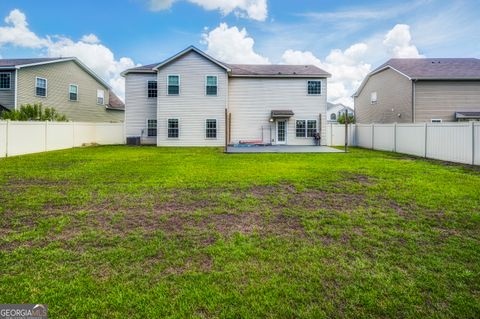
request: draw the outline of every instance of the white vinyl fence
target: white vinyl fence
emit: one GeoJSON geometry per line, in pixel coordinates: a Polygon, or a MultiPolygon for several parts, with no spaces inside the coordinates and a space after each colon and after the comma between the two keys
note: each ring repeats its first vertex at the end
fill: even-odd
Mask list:
{"type": "Polygon", "coordinates": [[[33,121],[29,122],[11,121],[0,121],[0,157],[10,156],[64,149],[95,143],[104,145],[111,144],[124,144],[124,123],[95,123],[73,122],[41,122],[33,121]]]}
{"type": "MultiPolygon", "coordinates": [[[[377,150],[390,151],[435,159],[467,164],[480,165],[480,122],[458,123],[430,123],[408,124],[356,124],[351,127],[349,131],[349,145],[377,150]]],[[[336,146],[340,146],[344,145],[345,135],[345,126],[338,124],[328,124],[327,129],[327,145],[336,146]]]]}

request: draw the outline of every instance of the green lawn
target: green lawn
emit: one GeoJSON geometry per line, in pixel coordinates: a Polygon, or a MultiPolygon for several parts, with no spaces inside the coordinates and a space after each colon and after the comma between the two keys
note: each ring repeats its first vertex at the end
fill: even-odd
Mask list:
{"type": "Polygon", "coordinates": [[[0,303],[48,303],[50,317],[130,318],[192,317],[254,318],[393,317],[480,318],[480,169],[422,160],[400,155],[356,149],[347,154],[223,154],[221,149],[133,147],[113,146],[84,148],[0,159],[0,303]]]}

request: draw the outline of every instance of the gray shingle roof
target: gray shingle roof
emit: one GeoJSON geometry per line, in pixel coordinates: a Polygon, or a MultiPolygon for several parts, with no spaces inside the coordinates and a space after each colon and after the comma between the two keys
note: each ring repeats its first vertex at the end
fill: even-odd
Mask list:
{"type": "Polygon", "coordinates": [[[131,68],[123,72],[130,72],[134,73],[136,71],[143,72],[147,71],[151,71],[152,73],[156,72],[152,69],[155,67],[160,63],[154,63],[152,64],[144,65],[137,67],[131,68]]]}
{"type": "Polygon", "coordinates": [[[123,101],[116,95],[110,89],[109,94],[109,101],[107,107],[109,109],[117,110],[121,110],[124,111],[125,109],[125,105],[123,101]]]}
{"type": "Polygon", "coordinates": [[[371,73],[373,73],[387,66],[389,66],[403,73],[412,79],[480,79],[480,59],[470,58],[418,58],[416,59],[406,58],[404,59],[390,59],[371,73]]]}
{"type": "Polygon", "coordinates": [[[0,59],[0,67],[12,67],[36,63],[40,63],[54,61],[66,59],[72,59],[70,58],[62,57],[58,57],[56,58],[32,58],[12,59],[0,59]]]}
{"type": "Polygon", "coordinates": [[[329,73],[315,66],[311,65],[280,65],[270,64],[266,65],[250,64],[227,64],[231,69],[231,74],[234,76],[319,76],[326,77],[330,76],[329,73]]]}

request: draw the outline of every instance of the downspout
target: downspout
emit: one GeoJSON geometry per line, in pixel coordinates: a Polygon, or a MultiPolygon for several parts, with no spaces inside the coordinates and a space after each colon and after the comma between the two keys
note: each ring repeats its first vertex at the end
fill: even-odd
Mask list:
{"type": "Polygon", "coordinates": [[[17,110],[17,103],[18,87],[18,70],[16,67],[15,72],[15,80],[14,91],[15,89],[14,96],[14,110],[17,110]]]}
{"type": "Polygon", "coordinates": [[[416,121],[416,88],[415,83],[416,85],[416,80],[413,79],[412,82],[412,123],[415,123],[416,121]]]}

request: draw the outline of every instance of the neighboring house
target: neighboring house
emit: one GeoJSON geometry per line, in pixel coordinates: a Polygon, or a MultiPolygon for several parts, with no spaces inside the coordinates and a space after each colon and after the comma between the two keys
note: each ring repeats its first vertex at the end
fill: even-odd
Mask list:
{"type": "Polygon", "coordinates": [[[340,115],[345,114],[346,110],[350,116],[354,116],[354,112],[353,108],[344,105],[340,103],[336,104],[331,103],[327,101],[327,121],[332,123],[337,122],[340,115]]]}
{"type": "Polygon", "coordinates": [[[125,124],[127,137],[140,137],[143,144],[156,144],[160,146],[220,146],[226,143],[233,144],[244,142],[251,143],[307,145],[314,145],[314,134],[319,130],[325,145],[326,101],[326,90],[328,73],[314,66],[308,65],[253,65],[227,64],[214,59],[195,47],[190,47],[162,62],[129,69],[121,73],[126,79],[126,101],[125,124]]]}
{"type": "Polygon", "coordinates": [[[470,120],[480,120],[480,60],[472,58],[421,58],[417,59],[391,59],[376,69],[368,75],[354,95],[355,114],[357,123],[383,123],[440,122],[446,122],[470,120]]]}
{"type": "Polygon", "coordinates": [[[108,84],[76,58],[35,58],[31,59],[0,59],[0,110],[6,111],[19,109],[21,105],[28,104],[41,103],[45,107],[52,107],[72,121],[103,122],[122,122],[124,117],[124,104],[111,90],[108,84]]]}

